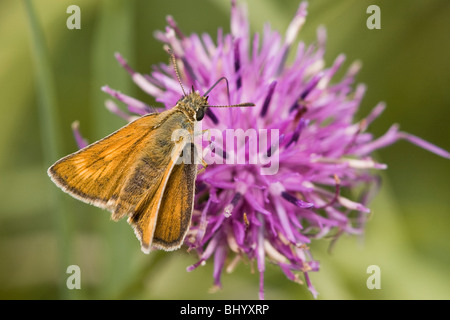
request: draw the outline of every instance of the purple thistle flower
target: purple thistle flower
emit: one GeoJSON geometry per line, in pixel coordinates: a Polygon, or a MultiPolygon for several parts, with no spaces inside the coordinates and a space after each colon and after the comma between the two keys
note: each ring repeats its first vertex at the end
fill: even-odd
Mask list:
{"type": "MultiPolygon", "coordinates": [[[[365,130],[381,113],[385,107],[383,103],[378,104],[368,116],[359,122],[353,122],[366,89],[364,85],[353,86],[354,78],[359,69],[359,64],[353,63],[340,81],[333,78],[344,62],[345,56],[340,54],[329,68],[324,68],[325,31],[319,28],[317,44],[307,47],[302,41],[295,46],[295,39],[305,21],[307,4],[301,3],[284,37],[266,25],[262,34],[251,36],[245,8],[231,1],[231,34],[224,34],[219,28],[216,42],[207,34],[185,36],[172,17],[168,17],[166,30],[155,34],[156,38],[172,49],[177,59],[184,87],[188,88],[192,86],[203,94],[221,77],[226,77],[229,85],[229,96],[225,84],[219,84],[210,95],[209,104],[214,105],[234,104],[248,100],[256,104],[254,108],[209,109],[203,121],[203,129],[263,129],[280,131],[278,141],[270,141],[264,152],[267,158],[278,159],[279,170],[273,175],[263,175],[260,170],[263,164],[211,164],[197,177],[195,206],[190,229],[184,243],[198,254],[199,260],[186,270],[191,271],[210,260],[214,261],[214,287],[221,287],[221,276],[224,270],[230,273],[241,259],[255,261],[260,275],[259,299],[264,299],[264,275],[266,262],[277,264],[288,279],[302,284],[301,275],[313,296],[317,296],[308,274],[319,269],[319,262],[314,260],[308,246],[311,240],[331,236],[336,239],[343,234],[362,234],[369,210],[367,206],[379,178],[373,172],[387,167],[371,158],[371,153],[402,138],[446,158],[450,158],[449,153],[415,136],[399,131],[395,124],[382,136],[376,139],[365,130]],[[356,190],[363,189],[359,199],[349,199],[340,194],[341,189],[356,190]],[[287,55],[295,50],[294,63],[287,64],[287,55]]],[[[118,53],[117,60],[129,73],[138,86],[168,108],[173,107],[181,96],[181,89],[172,66],[163,64],[154,67],[150,75],[142,75],[133,70],[118,53]]],[[[104,91],[127,106],[128,111],[134,115],[144,115],[152,110],[147,104],[107,87],[103,87],[104,91]]],[[[134,118],[109,100],[108,109],[129,121],[134,118]]],[[[251,157],[246,141],[238,141],[233,151],[251,157]]],[[[224,160],[231,156],[228,150],[222,153],[224,160]]],[[[76,128],[77,141],[85,144],[76,128]]]]}

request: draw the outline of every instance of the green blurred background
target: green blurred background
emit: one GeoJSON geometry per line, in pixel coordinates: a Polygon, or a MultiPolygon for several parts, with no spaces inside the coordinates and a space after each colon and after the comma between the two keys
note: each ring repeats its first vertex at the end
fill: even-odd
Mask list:
{"type": "MultiPolygon", "coordinates": [[[[247,264],[242,264],[231,274],[222,276],[223,289],[212,294],[212,262],[189,273],[185,268],[197,261],[194,253],[188,253],[183,249],[173,253],[157,252],[147,256],[141,252],[134,234],[126,221],[110,222],[108,213],[81,203],[60,192],[46,175],[46,168],[58,158],[77,149],[71,131],[71,122],[79,119],[83,135],[94,142],[125,123],[104,108],[105,94],[99,88],[105,84],[153,105],[153,100],[141,92],[112,56],[118,51],[141,73],[149,72],[151,64],[169,60],[161,45],[153,36],[153,31],[165,29],[165,15],[172,14],[185,34],[208,32],[215,38],[218,26],[229,32],[229,0],[152,1],[48,0],[31,1],[36,21],[30,18],[26,1],[6,0],[0,2],[0,88],[2,124],[0,128],[0,299],[258,299],[258,274],[247,264]],[[73,3],[81,7],[81,30],[68,30],[66,8],[73,3]],[[73,264],[81,267],[81,290],[68,290],[66,268],[73,264]],[[36,22],[42,28],[44,40],[39,38],[36,22]]],[[[321,299],[450,299],[450,293],[450,199],[449,194],[450,162],[405,142],[401,142],[377,152],[377,158],[390,166],[383,174],[383,188],[371,205],[373,211],[364,239],[345,236],[338,241],[332,253],[327,252],[329,242],[325,240],[312,243],[313,256],[321,262],[321,271],[310,275],[321,299]],[[368,265],[378,265],[381,270],[381,290],[369,290],[366,286],[368,265]]],[[[362,61],[363,67],[356,80],[369,86],[358,115],[361,119],[380,101],[387,102],[387,110],[368,129],[378,137],[393,123],[399,123],[402,128],[450,151],[448,121],[450,117],[450,2],[445,0],[346,1],[312,0],[309,5],[307,21],[298,39],[309,43],[315,40],[317,26],[324,25],[328,32],[326,60],[328,67],[341,52],[348,56],[344,68],[356,59],[362,61]],[[377,4],[381,9],[381,30],[370,30],[366,28],[367,6],[377,4]]],[[[261,32],[263,24],[269,20],[283,35],[298,6],[299,1],[247,0],[252,32],[261,32]]],[[[312,299],[305,287],[288,281],[277,267],[268,264],[265,285],[266,299],[312,299]]]]}

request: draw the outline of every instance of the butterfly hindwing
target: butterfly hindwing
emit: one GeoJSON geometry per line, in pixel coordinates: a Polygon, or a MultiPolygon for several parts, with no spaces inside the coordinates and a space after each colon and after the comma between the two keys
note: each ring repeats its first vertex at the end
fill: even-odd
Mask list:
{"type": "Polygon", "coordinates": [[[159,249],[163,249],[169,251],[177,249],[182,245],[190,224],[193,208],[195,185],[195,181],[197,173],[197,166],[194,160],[195,146],[192,142],[185,145],[183,152],[189,152],[191,160],[189,163],[181,163],[174,165],[162,198],[162,202],[159,211],[156,227],[153,238],[153,246],[159,249]]]}
{"type": "MultiPolygon", "coordinates": [[[[178,164],[180,155],[187,144],[185,139],[181,139],[172,145],[173,146],[166,158],[170,160],[165,169],[163,174],[146,193],[132,210],[133,212],[127,221],[133,226],[136,235],[140,241],[142,250],[147,253],[150,251],[158,229],[157,225],[167,222],[174,222],[164,220],[167,216],[176,215],[181,212],[173,209],[182,201],[183,195],[179,194],[179,198],[171,198],[167,199],[165,195],[172,190],[176,189],[182,191],[189,182],[183,172],[178,169],[184,164],[178,164]]],[[[131,180],[128,184],[130,189],[136,188],[140,188],[141,182],[134,182],[131,180]]],[[[190,221],[192,207],[192,201],[191,199],[190,211],[186,213],[190,221]]],[[[181,220],[186,220],[177,215],[177,224],[181,220]]],[[[195,180],[195,174],[191,179],[195,180]]],[[[195,163],[191,165],[195,168],[195,163]]],[[[185,224],[189,225],[189,220],[185,224]]]]}

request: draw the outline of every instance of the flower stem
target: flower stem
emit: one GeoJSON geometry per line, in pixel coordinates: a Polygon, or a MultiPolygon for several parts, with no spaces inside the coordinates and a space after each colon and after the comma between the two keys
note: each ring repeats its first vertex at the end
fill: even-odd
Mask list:
{"type": "MultiPolygon", "coordinates": [[[[144,298],[148,295],[145,291],[146,283],[145,279],[147,278],[149,274],[155,274],[154,272],[165,260],[166,262],[167,253],[155,251],[151,253],[151,257],[146,261],[130,276],[128,280],[118,293],[113,299],[129,299],[144,298]]],[[[157,296],[157,294],[152,293],[152,295],[157,296]]]]}
{"type": "MultiPolygon", "coordinates": [[[[36,82],[38,98],[38,112],[41,134],[44,163],[46,168],[53,162],[57,160],[62,154],[62,141],[60,137],[59,122],[60,118],[56,100],[56,89],[51,66],[50,59],[44,36],[42,29],[30,0],[23,0],[24,5],[30,29],[32,55],[34,59],[36,82]]],[[[61,298],[67,298],[70,291],[67,289],[65,281],[70,252],[71,234],[69,231],[69,223],[67,219],[70,208],[64,203],[67,203],[60,192],[51,185],[50,199],[52,204],[58,247],[58,268],[59,284],[58,293],[61,298]]]]}
{"type": "MultiPolygon", "coordinates": [[[[124,92],[132,92],[132,83],[127,72],[122,69],[114,54],[119,51],[126,59],[132,63],[134,59],[135,36],[134,23],[137,12],[137,2],[127,0],[118,1],[103,1],[100,7],[100,16],[94,31],[93,45],[91,50],[92,78],[92,91],[91,95],[92,107],[92,122],[95,126],[93,131],[97,139],[105,136],[127,123],[105,108],[105,102],[108,97],[101,89],[107,83],[114,88],[119,88],[124,92]]],[[[111,224],[102,218],[104,228],[102,236],[107,244],[106,250],[102,252],[105,261],[104,282],[97,295],[102,298],[107,298],[116,296],[132,277],[134,269],[132,263],[134,251],[129,248],[135,248],[136,240],[130,232],[130,227],[123,221],[111,224]]]]}

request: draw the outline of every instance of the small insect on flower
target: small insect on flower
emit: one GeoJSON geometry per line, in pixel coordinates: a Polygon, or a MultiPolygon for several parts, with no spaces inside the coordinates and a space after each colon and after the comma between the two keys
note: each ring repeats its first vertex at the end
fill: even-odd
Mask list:
{"type": "MultiPolygon", "coordinates": [[[[198,253],[198,261],[186,269],[190,271],[212,259],[214,263],[214,288],[220,288],[222,271],[231,272],[242,259],[256,262],[260,277],[259,298],[264,299],[264,275],[267,261],[277,265],[287,278],[298,283],[305,283],[314,297],[318,295],[308,275],[319,270],[319,264],[312,255],[308,246],[312,240],[327,236],[336,239],[343,234],[362,234],[369,211],[368,204],[379,179],[373,172],[387,167],[371,158],[373,151],[404,139],[446,158],[450,158],[448,152],[412,135],[400,132],[395,124],[382,136],[377,139],[365,131],[386,107],[381,102],[361,122],[353,122],[366,89],[364,85],[352,86],[360,65],[352,63],[343,78],[337,81],[334,76],[344,63],[345,56],[340,54],[329,68],[325,67],[324,59],[326,36],[323,27],[318,30],[317,43],[308,47],[302,42],[295,44],[295,40],[306,18],[307,2],[301,3],[284,36],[266,25],[262,34],[250,35],[246,9],[231,0],[231,34],[224,34],[220,28],[215,41],[207,34],[186,36],[169,15],[166,31],[154,34],[164,45],[173,49],[174,58],[179,62],[179,71],[166,64],[156,65],[148,76],[135,72],[120,55],[115,56],[138,86],[165,106],[176,106],[168,111],[148,115],[150,108],[144,103],[108,87],[102,90],[126,105],[132,117],[108,101],[109,109],[129,121],[137,115],[141,117],[106,138],[59,161],[49,170],[53,180],[69,193],[85,201],[113,211],[113,220],[126,216],[135,229],[145,252],[152,246],[168,250],[179,248],[183,243],[198,253]],[[173,149],[177,156],[196,148],[183,139],[173,141],[169,138],[175,128],[188,129],[190,136],[194,131],[192,123],[199,120],[211,139],[203,139],[199,146],[207,168],[197,175],[196,165],[176,165],[174,159],[167,155],[173,149]],[[251,108],[207,108],[211,105],[251,105],[241,101],[252,101],[256,106],[251,108]],[[361,190],[359,200],[344,197],[340,191],[344,189],[351,191],[361,190]],[[193,87],[200,91],[187,94],[180,92],[183,87],[193,87]],[[157,129],[158,135],[133,133],[157,129]],[[295,49],[293,63],[287,64],[287,56],[295,49]],[[206,102],[206,97],[213,86],[215,91],[206,102]],[[276,170],[266,170],[273,165],[276,170]]],[[[77,141],[84,143],[76,127],[77,141]]]]}
{"type": "MultiPolygon", "coordinates": [[[[206,108],[217,107],[209,105],[207,93],[202,96],[196,91],[186,94],[180,80],[183,96],[176,104],[174,108],[161,113],[153,113],[141,117],[103,139],[85,147],[80,150],[61,159],[48,169],[48,173],[54,183],[66,192],[78,199],[101,208],[110,210],[115,221],[127,216],[145,253],[149,253],[151,248],[161,249],[171,251],[180,248],[190,227],[194,196],[194,185],[197,174],[196,148],[193,139],[195,122],[203,120],[206,108]],[[180,131],[186,134],[174,137],[174,133],[180,131]]],[[[243,103],[223,107],[254,107],[254,103],[243,103]]],[[[178,73],[172,51],[169,51],[175,66],[174,70],[178,73]]]]}

